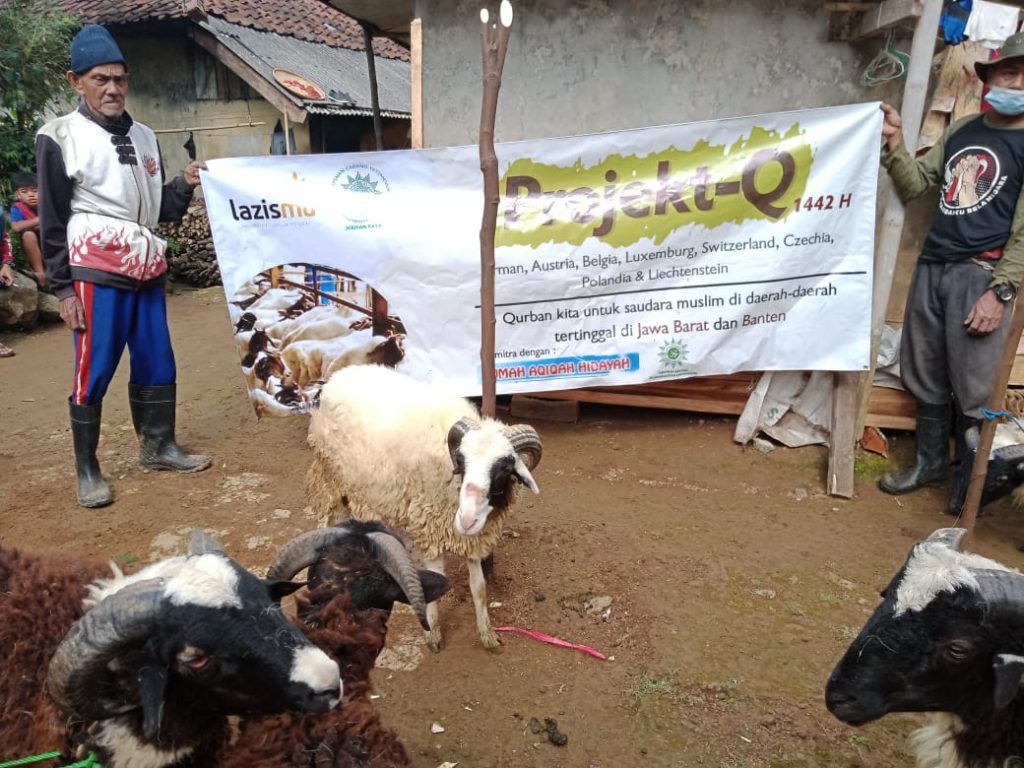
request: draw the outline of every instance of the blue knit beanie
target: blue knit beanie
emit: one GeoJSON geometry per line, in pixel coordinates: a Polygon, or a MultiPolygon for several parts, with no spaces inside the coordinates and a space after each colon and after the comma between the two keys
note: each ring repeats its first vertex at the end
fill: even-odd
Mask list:
{"type": "Polygon", "coordinates": [[[71,44],[71,71],[79,75],[83,74],[94,67],[102,64],[113,63],[120,63],[127,66],[124,57],[115,41],[105,27],[99,25],[91,24],[85,26],[76,34],[71,44]]]}

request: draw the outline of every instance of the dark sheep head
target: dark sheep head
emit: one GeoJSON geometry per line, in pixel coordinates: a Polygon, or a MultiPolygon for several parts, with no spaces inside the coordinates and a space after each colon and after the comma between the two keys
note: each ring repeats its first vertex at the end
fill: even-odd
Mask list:
{"type": "Polygon", "coordinates": [[[247,309],[259,299],[261,295],[257,294],[244,299],[234,300],[230,302],[230,303],[243,309],[247,309]]]}
{"type": "MultiPolygon", "coordinates": [[[[1024,444],[1015,444],[1001,447],[991,451],[979,507],[983,507],[994,501],[1009,495],[1019,486],[1024,483],[1024,444]]],[[[979,442],[979,431],[977,427],[970,427],[965,434],[966,453],[960,467],[953,479],[948,512],[953,515],[958,515],[962,512],[969,486],[979,442]]]]}
{"type": "Polygon", "coordinates": [[[941,529],[913,547],[905,563],[882,594],[883,600],[831,674],[826,690],[826,704],[834,716],[850,725],[861,725],[893,712],[949,712],[969,722],[997,717],[1017,696],[1024,667],[1024,576],[994,561],[958,550],[965,529],[941,529]]]}
{"type": "Polygon", "coordinates": [[[417,570],[413,565],[403,542],[394,532],[380,523],[350,520],[331,528],[319,529],[302,534],[284,547],[268,571],[268,578],[289,580],[308,567],[308,581],[311,597],[307,613],[299,617],[306,619],[334,595],[344,593],[349,595],[352,610],[391,610],[395,601],[411,605],[425,630],[429,628],[426,621],[426,604],[437,599],[451,587],[447,577],[429,570],[417,570]]]}
{"type": "Polygon", "coordinates": [[[255,313],[249,312],[244,312],[234,326],[235,334],[249,331],[253,329],[258,319],[255,313]]]}
{"type": "Polygon", "coordinates": [[[403,336],[391,335],[387,339],[376,346],[369,354],[367,358],[367,364],[377,364],[392,368],[398,365],[404,359],[403,336]]]}
{"type": "Polygon", "coordinates": [[[161,561],[130,577],[111,580],[94,588],[96,603],[68,632],[49,664],[47,687],[54,701],[70,714],[91,721],[140,711],[144,740],[157,740],[164,722],[203,721],[219,715],[289,711],[323,712],[337,705],[341,697],[338,665],[317,648],[285,617],[276,601],[299,585],[264,582],[231,560],[209,536],[194,533],[187,556],[161,561]]]}
{"type": "Polygon", "coordinates": [[[298,300],[288,307],[279,311],[280,319],[292,319],[298,317],[314,307],[315,303],[312,297],[303,294],[298,300]]]}
{"type": "Polygon", "coordinates": [[[255,358],[252,369],[256,378],[266,382],[273,376],[284,379],[289,373],[281,358],[276,355],[269,352],[261,352],[255,358]]]}

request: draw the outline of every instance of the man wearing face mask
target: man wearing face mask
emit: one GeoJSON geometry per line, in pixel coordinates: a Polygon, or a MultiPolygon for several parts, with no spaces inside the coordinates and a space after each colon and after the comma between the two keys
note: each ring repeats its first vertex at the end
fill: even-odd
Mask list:
{"type": "Polygon", "coordinates": [[[145,470],[199,471],[211,465],[210,457],[183,453],[175,441],[175,363],[167,324],[165,303],[166,243],[153,232],[158,221],[180,220],[190,202],[204,164],[193,162],[173,181],[163,184],[160,151],[153,131],[134,121],[125,110],[129,70],[118,46],[105,27],[87,24],[71,43],[71,68],[66,77],[81,99],[77,110],[44,124],[36,136],[41,244],[47,279],[60,302],[60,315],[74,335],[75,371],[69,402],[79,505],[98,508],[114,500],[96,459],[102,401],[126,344],[130,354],[129,403],[140,445],[139,464],[145,470]]]}
{"type": "MultiPolygon", "coordinates": [[[[887,103],[881,106],[884,113],[882,161],[904,201],[920,196],[933,185],[940,185],[939,204],[912,278],[905,311],[900,361],[902,381],[917,401],[915,466],[885,475],[878,484],[887,493],[901,494],[946,480],[949,470],[950,403],[956,402],[956,458],[964,458],[963,436],[968,427],[978,423],[993,386],[997,364],[1008,330],[1016,288],[1024,274],[1024,205],[1020,205],[1024,175],[1024,36],[1023,32],[1008,38],[992,60],[974,64],[979,77],[990,88],[986,99],[993,110],[956,121],[924,156],[915,160],[903,143],[901,115],[887,103]]],[[[959,515],[970,473],[969,462],[963,461],[955,482],[948,511],[959,515]]]]}

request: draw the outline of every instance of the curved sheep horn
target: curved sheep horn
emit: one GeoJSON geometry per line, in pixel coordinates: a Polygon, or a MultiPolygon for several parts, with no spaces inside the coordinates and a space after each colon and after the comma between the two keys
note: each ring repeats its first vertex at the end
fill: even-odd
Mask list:
{"type": "Polygon", "coordinates": [[[967,532],[966,528],[944,528],[934,531],[925,541],[940,543],[955,551],[960,551],[963,539],[967,532]]]}
{"type": "Polygon", "coordinates": [[[505,427],[503,433],[510,441],[515,451],[526,456],[525,460],[529,469],[533,471],[538,465],[542,456],[542,445],[538,434],[534,428],[524,424],[505,427]]]}
{"type": "Polygon", "coordinates": [[[190,556],[212,553],[227,556],[227,553],[217,540],[212,535],[205,531],[200,529],[194,529],[189,532],[187,554],[190,556]]]}
{"type": "Polygon", "coordinates": [[[997,457],[1009,463],[1018,463],[1024,460],[1024,444],[1012,444],[993,450],[991,458],[997,457]]]}
{"type": "Polygon", "coordinates": [[[426,613],[426,604],[421,581],[417,570],[412,562],[404,545],[396,536],[382,532],[372,532],[367,534],[375,551],[375,557],[384,569],[401,587],[424,630],[429,632],[430,628],[426,613]]]}
{"type": "Polygon", "coordinates": [[[100,685],[107,672],[109,663],[127,648],[140,642],[157,632],[164,585],[164,579],[152,579],[129,585],[104,599],[80,618],[70,629],[54,653],[48,668],[46,686],[53,700],[64,709],[86,719],[101,719],[138,708],[138,702],[125,697],[123,693],[111,697],[100,685]]]}
{"type": "Polygon", "coordinates": [[[309,531],[299,535],[283,546],[267,573],[267,578],[273,580],[289,580],[316,561],[324,548],[351,535],[350,529],[343,525],[309,531]]]}
{"type": "Polygon", "coordinates": [[[979,593],[989,608],[988,616],[996,617],[1000,614],[1010,620],[1014,626],[1019,625],[1024,609],[1024,575],[1016,572],[990,569],[970,569],[977,580],[979,593]]]}
{"type": "Polygon", "coordinates": [[[449,452],[453,466],[457,472],[461,472],[460,462],[458,456],[458,449],[464,437],[470,430],[478,428],[477,422],[470,418],[466,417],[460,419],[450,427],[447,438],[447,443],[449,452]]]}

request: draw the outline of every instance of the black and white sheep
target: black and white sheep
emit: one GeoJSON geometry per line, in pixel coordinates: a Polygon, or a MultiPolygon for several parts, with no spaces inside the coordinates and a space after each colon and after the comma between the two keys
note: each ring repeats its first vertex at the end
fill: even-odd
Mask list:
{"type": "Polygon", "coordinates": [[[959,549],[965,529],[943,528],[913,547],[905,563],[883,593],[883,600],[833,671],[826,688],[826,704],[834,716],[851,725],[860,726],[892,712],[933,712],[933,721],[910,737],[919,768],[1003,768],[1024,763],[1024,697],[1020,696],[1024,664],[1024,575],[997,562],[959,549]]]}
{"type": "Polygon", "coordinates": [[[299,628],[340,665],[345,693],[341,707],[319,715],[282,714],[243,720],[239,726],[239,736],[218,761],[218,768],[250,768],[254,766],[278,766],[292,768],[396,768],[411,764],[397,733],[382,724],[379,711],[369,696],[373,690],[370,678],[377,657],[385,645],[387,622],[394,602],[408,602],[425,624],[425,601],[433,601],[450,587],[447,578],[431,571],[415,569],[400,538],[380,524],[349,521],[343,525],[304,533],[285,546],[268,572],[268,578],[290,580],[308,567],[308,592],[296,595],[299,628]]]}
{"type": "MultiPolygon", "coordinates": [[[[411,535],[428,568],[443,574],[446,551],[466,558],[479,635],[486,648],[496,648],[500,642],[490,623],[482,563],[500,539],[507,512],[515,501],[518,483],[540,493],[531,471],[541,459],[542,445],[534,428],[524,425],[507,426],[479,415],[471,402],[382,366],[357,366],[343,369],[330,378],[321,391],[319,408],[312,412],[308,440],[315,454],[305,482],[308,499],[318,513],[331,515],[334,521],[350,517],[363,520],[378,519],[411,535]]],[[[428,646],[438,651],[442,640],[436,601],[428,604],[428,646]]]]}
{"type": "Polygon", "coordinates": [[[231,560],[211,537],[196,533],[190,541],[189,555],[162,560],[126,577],[114,568],[114,576],[104,579],[101,565],[53,557],[35,557],[12,550],[0,550],[0,745],[10,758],[59,749],[66,762],[92,752],[106,768],[158,768],[209,765],[228,734],[228,714],[289,711],[324,712],[338,704],[342,694],[338,664],[314,645],[283,615],[276,600],[298,585],[264,582],[231,560]]]}
{"type": "MultiPolygon", "coordinates": [[[[1020,428],[998,423],[992,444],[979,508],[1013,493],[1024,483],[1024,445],[1020,428]]],[[[980,440],[978,427],[970,427],[965,434],[966,453],[960,467],[954,476],[949,506],[949,514],[959,515],[965,503],[973,469],[973,464],[980,440]]]]}

